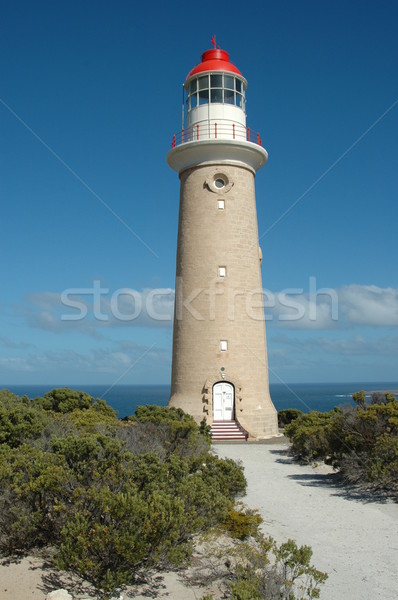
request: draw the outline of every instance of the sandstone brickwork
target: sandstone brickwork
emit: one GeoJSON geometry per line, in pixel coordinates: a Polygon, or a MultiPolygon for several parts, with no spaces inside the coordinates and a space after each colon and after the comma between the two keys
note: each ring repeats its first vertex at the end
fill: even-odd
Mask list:
{"type": "Polygon", "coordinates": [[[174,328],[171,396],[169,405],[182,408],[200,422],[205,416],[208,424],[213,422],[212,388],[214,384],[223,380],[233,384],[235,392],[235,417],[254,439],[269,437],[278,434],[277,415],[269,394],[267,355],[261,275],[261,253],[259,246],[254,181],[254,173],[250,168],[229,164],[210,164],[186,169],[180,174],[181,182],[176,274],[176,302],[174,328]],[[215,184],[216,179],[222,179],[226,185],[220,190],[215,184]],[[227,350],[220,350],[221,341],[227,342],[227,350]],[[225,268],[225,276],[220,276],[219,267],[225,268]]]}

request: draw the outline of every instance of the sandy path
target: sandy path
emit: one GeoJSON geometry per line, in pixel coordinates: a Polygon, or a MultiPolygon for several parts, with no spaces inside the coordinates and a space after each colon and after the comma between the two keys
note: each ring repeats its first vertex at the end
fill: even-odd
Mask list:
{"type": "Polygon", "coordinates": [[[324,465],[315,469],[310,466],[301,466],[294,463],[286,455],[286,445],[247,444],[243,445],[216,445],[215,450],[219,456],[243,461],[248,484],[248,492],[245,501],[248,506],[258,508],[264,520],[264,531],[281,543],[290,537],[300,544],[310,545],[313,550],[313,563],[315,567],[328,573],[329,577],[321,592],[321,600],[394,600],[398,598],[398,505],[393,503],[379,503],[349,497],[335,481],[332,470],[324,465]]]}

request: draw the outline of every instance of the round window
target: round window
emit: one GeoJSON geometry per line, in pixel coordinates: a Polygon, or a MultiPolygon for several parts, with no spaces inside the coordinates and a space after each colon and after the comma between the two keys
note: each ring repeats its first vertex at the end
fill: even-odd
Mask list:
{"type": "Polygon", "coordinates": [[[224,179],[220,177],[219,177],[214,180],[214,186],[218,189],[222,189],[225,187],[226,183],[224,179]]]}
{"type": "Polygon", "coordinates": [[[233,182],[231,182],[228,175],[224,172],[220,170],[211,172],[205,183],[209,191],[222,195],[226,193],[230,190],[233,185],[233,182]]]}

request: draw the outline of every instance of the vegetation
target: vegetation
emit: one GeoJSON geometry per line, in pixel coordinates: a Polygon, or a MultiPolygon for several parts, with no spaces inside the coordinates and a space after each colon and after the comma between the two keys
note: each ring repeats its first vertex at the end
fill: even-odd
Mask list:
{"type": "MultiPolygon", "coordinates": [[[[318,598],[320,594],[320,586],[327,580],[327,574],[319,571],[311,565],[312,549],[307,546],[298,547],[292,539],[280,545],[271,538],[264,537],[259,528],[262,520],[258,514],[239,505],[235,511],[239,516],[235,515],[224,524],[223,530],[229,529],[227,525],[232,523],[232,537],[220,536],[220,530],[216,529],[205,536],[202,558],[191,577],[195,582],[218,587],[221,597],[236,600],[291,600],[309,598],[318,598]]],[[[201,600],[215,600],[213,595],[205,595],[201,600]]]]}
{"type": "Polygon", "coordinates": [[[260,536],[248,543],[242,544],[237,553],[238,559],[235,567],[232,571],[228,588],[231,600],[289,600],[320,597],[320,586],[327,580],[327,574],[317,570],[310,563],[313,551],[307,546],[298,547],[294,541],[290,540],[278,546],[272,538],[266,538],[260,536]]]}
{"type": "Polygon", "coordinates": [[[278,425],[281,429],[282,428],[289,424],[294,420],[301,416],[303,414],[302,411],[292,408],[290,409],[284,409],[278,412],[278,425]]]}
{"type": "Polygon", "coordinates": [[[118,420],[113,410],[102,401],[96,401],[86,393],[64,389],[51,391],[42,398],[30,400],[12,395],[6,391],[0,393],[0,549],[3,554],[24,552],[35,546],[51,545],[57,548],[55,562],[61,568],[72,570],[93,583],[98,588],[109,592],[117,586],[132,582],[141,568],[153,565],[160,567],[181,564],[190,554],[193,535],[224,521],[234,504],[235,496],[244,492],[246,484],[242,468],[229,460],[220,460],[209,452],[209,443],[191,417],[179,410],[156,407],[140,407],[133,418],[123,421],[118,420]]]}
{"type": "Polygon", "coordinates": [[[171,568],[183,565],[189,558],[198,535],[213,531],[234,546],[235,559],[225,574],[224,589],[225,596],[238,600],[262,598],[317,598],[318,585],[327,577],[310,566],[311,549],[299,548],[291,541],[279,547],[271,540],[265,540],[259,531],[261,518],[256,511],[245,509],[236,499],[247,489],[242,467],[230,459],[222,460],[211,453],[209,429],[204,420],[199,427],[183,410],[149,406],[139,407],[134,416],[119,420],[111,407],[85,393],[66,389],[53,389],[41,398],[18,397],[5,390],[0,391],[0,554],[25,553],[35,547],[52,547],[54,564],[61,569],[73,571],[94,585],[102,597],[109,597],[116,587],[136,582],[149,568],[171,568]],[[274,596],[269,592],[274,585],[274,596]]]}
{"type": "Polygon", "coordinates": [[[391,494],[396,495],[398,491],[398,401],[389,394],[373,394],[369,403],[366,402],[365,393],[361,391],[354,394],[355,407],[337,408],[328,413],[311,412],[301,416],[286,426],[285,432],[292,443],[292,452],[300,459],[306,462],[322,460],[340,470],[346,481],[375,489],[382,489],[391,494]]]}

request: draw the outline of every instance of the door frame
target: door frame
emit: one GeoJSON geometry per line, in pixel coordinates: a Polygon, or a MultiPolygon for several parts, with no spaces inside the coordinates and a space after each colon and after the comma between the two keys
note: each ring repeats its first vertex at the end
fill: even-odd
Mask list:
{"type": "MultiPolygon", "coordinates": [[[[227,384],[231,386],[233,398],[232,399],[232,405],[231,420],[235,420],[236,416],[235,417],[236,412],[235,401],[236,394],[235,393],[235,387],[234,385],[231,381],[219,380],[213,384],[212,389],[212,413],[213,421],[219,419],[215,419],[214,408],[214,390],[217,385],[223,384],[227,384]]],[[[223,420],[227,421],[227,419],[220,419],[223,420]]]]}

